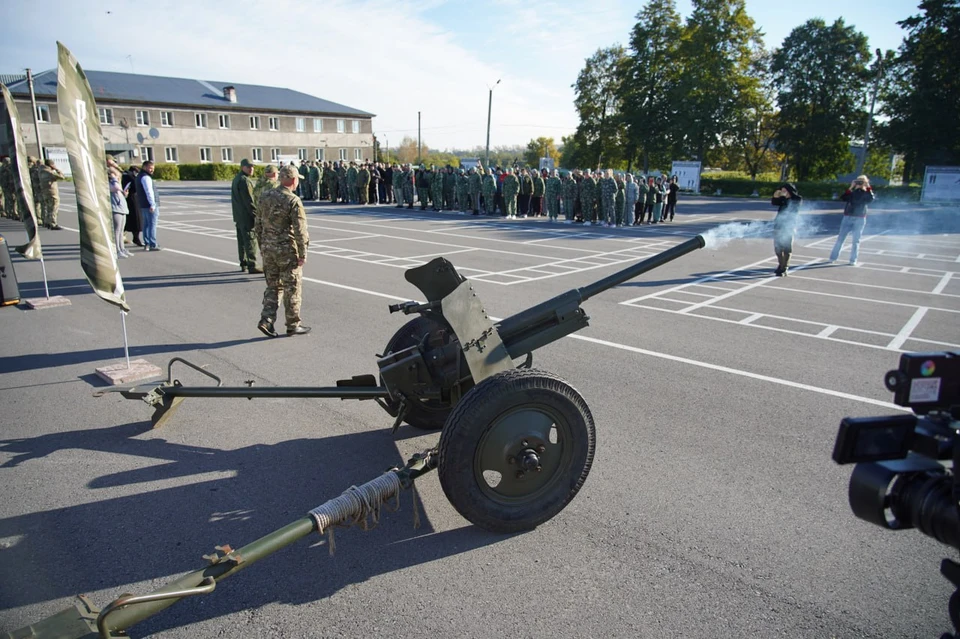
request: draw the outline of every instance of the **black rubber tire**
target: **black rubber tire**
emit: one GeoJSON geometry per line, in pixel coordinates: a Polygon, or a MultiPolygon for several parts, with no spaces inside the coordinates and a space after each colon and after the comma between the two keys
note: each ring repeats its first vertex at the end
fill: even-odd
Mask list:
{"type": "MultiPolygon", "coordinates": [[[[409,405],[404,422],[416,428],[426,430],[440,430],[444,425],[452,409],[448,404],[435,400],[423,400],[409,405]]],[[[389,353],[406,349],[419,343],[425,335],[445,327],[435,320],[424,316],[419,316],[412,319],[402,326],[389,340],[383,351],[384,356],[389,353]]],[[[388,405],[395,409],[399,407],[399,401],[388,400],[388,405]]]]}
{"type": "Polygon", "coordinates": [[[583,397],[563,379],[550,373],[535,369],[513,369],[488,378],[472,388],[454,408],[442,431],[439,446],[438,472],[441,485],[449,501],[462,516],[479,527],[493,532],[508,533],[530,530],[557,515],[576,495],[588,476],[595,453],[595,424],[591,413],[583,397]],[[500,500],[478,478],[482,442],[499,418],[517,410],[535,410],[539,408],[553,420],[558,432],[566,430],[569,447],[569,462],[555,472],[546,485],[533,494],[516,499],[500,500]]]}

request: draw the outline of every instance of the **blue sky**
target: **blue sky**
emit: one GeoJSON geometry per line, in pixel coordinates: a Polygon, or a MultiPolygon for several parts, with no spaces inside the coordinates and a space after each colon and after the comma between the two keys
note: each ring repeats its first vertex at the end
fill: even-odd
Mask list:
{"type": "MultiPolygon", "coordinates": [[[[524,143],[541,135],[559,139],[576,128],[572,86],[585,58],[601,47],[624,43],[643,3],[620,0],[561,1],[487,0],[478,3],[459,0],[345,0],[253,2],[90,0],[81,3],[56,0],[42,4],[5,2],[0,38],[0,73],[52,68],[56,62],[56,39],[69,46],[84,68],[192,78],[287,87],[377,114],[373,125],[379,137],[394,147],[404,135],[416,136],[417,112],[422,112],[423,141],[432,148],[470,148],[485,143],[488,88],[501,78],[493,93],[492,146],[524,143]]],[[[870,48],[896,49],[904,36],[896,22],[919,12],[914,1],[877,0],[871,3],[818,0],[790,3],[768,0],[747,0],[747,10],[764,33],[767,47],[778,47],[791,29],[816,16],[830,23],[840,17],[868,36],[870,48]]],[[[678,10],[684,18],[692,11],[689,0],[678,0],[678,10]]]]}

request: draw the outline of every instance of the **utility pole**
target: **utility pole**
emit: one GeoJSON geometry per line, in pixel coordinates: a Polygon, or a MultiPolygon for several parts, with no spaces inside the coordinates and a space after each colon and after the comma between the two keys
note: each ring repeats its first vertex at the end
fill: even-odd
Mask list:
{"type": "Polygon", "coordinates": [[[863,151],[858,161],[856,171],[856,175],[862,175],[867,157],[871,128],[879,82],[881,78],[883,61],[881,49],[877,48],[876,51],[878,68],[874,83],[869,112],[865,130],[864,138],[863,151]]]}
{"type": "Polygon", "coordinates": [[[418,165],[422,163],[421,150],[421,113],[422,112],[418,111],[418,126],[417,149],[418,153],[417,158],[417,163],[418,165]]]}
{"type": "Polygon", "coordinates": [[[33,112],[33,118],[38,148],[38,157],[40,162],[42,163],[44,159],[42,142],[41,140],[37,107],[34,91],[34,84],[31,69],[27,68],[26,70],[26,74],[33,112]]]}
{"type": "Polygon", "coordinates": [[[485,161],[485,165],[488,169],[490,164],[489,159],[490,136],[491,124],[492,102],[492,94],[493,90],[501,81],[499,78],[496,83],[491,87],[489,87],[488,108],[488,117],[486,141],[485,161]]]}

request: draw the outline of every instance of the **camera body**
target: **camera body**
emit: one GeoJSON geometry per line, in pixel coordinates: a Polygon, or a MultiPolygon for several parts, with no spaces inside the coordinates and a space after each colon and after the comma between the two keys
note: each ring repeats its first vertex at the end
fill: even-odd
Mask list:
{"type": "MultiPolygon", "coordinates": [[[[849,499],[852,511],[859,518],[888,529],[905,529],[914,528],[956,549],[960,549],[960,480],[956,473],[960,465],[960,352],[903,353],[898,368],[885,374],[884,383],[894,395],[894,403],[911,409],[913,414],[859,418],[844,418],[841,422],[832,458],[839,464],[856,463],[849,485],[849,499]]],[[[960,565],[946,558],[941,565],[941,572],[958,588],[949,602],[950,617],[956,632],[960,634],[960,565]]]]}

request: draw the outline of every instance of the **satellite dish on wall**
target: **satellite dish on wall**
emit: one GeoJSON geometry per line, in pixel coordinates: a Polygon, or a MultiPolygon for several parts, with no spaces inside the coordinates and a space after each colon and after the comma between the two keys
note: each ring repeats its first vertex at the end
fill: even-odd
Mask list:
{"type": "Polygon", "coordinates": [[[143,136],[142,132],[138,132],[137,135],[137,139],[140,144],[143,144],[145,140],[144,136],[143,136]]]}
{"type": "Polygon", "coordinates": [[[155,140],[159,137],[160,133],[159,132],[156,128],[150,128],[148,133],[151,138],[155,140]]]}

